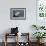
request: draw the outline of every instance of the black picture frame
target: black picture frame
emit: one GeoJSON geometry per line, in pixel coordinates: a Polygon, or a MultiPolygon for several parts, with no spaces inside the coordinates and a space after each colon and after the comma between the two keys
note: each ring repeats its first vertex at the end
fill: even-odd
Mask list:
{"type": "Polygon", "coordinates": [[[26,18],[26,8],[10,8],[10,19],[13,20],[25,20],[26,18]]]}

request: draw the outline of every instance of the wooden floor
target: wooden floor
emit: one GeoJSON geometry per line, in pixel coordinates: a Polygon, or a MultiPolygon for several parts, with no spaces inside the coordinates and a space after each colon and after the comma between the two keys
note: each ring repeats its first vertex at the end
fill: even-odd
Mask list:
{"type": "MultiPolygon", "coordinates": [[[[32,45],[29,46],[37,46],[37,43],[31,42],[33,43],[29,43],[32,45]]],[[[8,46],[15,46],[15,43],[8,43],[8,46]]],[[[0,42],[0,46],[5,46],[3,45],[5,44],[0,42]]],[[[46,46],[46,44],[45,42],[44,45],[41,46],[46,46]]]]}

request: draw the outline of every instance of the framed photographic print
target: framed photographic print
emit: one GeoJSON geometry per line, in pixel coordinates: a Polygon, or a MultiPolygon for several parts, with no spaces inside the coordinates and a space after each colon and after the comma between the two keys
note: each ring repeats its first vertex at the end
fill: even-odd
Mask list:
{"type": "Polygon", "coordinates": [[[37,0],[37,14],[39,18],[46,18],[46,3],[45,5],[46,1],[46,0],[37,0]]]}
{"type": "Polygon", "coordinates": [[[37,10],[36,14],[37,12],[36,17],[36,24],[38,25],[42,25],[40,26],[44,25],[42,26],[46,25],[46,0],[38,0],[36,1],[37,5],[36,3],[36,10],[37,10]]]}
{"type": "Polygon", "coordinates": [[[26,8],[10,8],[10,19],[13,20],[25,20],[26,18],[26,8]]]}

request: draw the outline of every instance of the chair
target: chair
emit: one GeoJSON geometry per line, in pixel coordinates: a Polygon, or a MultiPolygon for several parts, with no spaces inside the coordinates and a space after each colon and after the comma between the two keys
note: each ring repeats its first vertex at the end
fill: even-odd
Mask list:
{"type": "Polygon", "coordinates": [[[29,33],[21,33],[22,40],[26,38],[26,41],[21,42],[20,41],[19,46],[30,46],[29,37],[29,33]]]}
{"type": "Polygon", "coordinates": [[[18,29],[17,27],[15,28],[11,28],[11,33],[5,33],[5,46],[7,46],[8,45],[7,38],[14,37],[12,36],[17,36],[15,39],[16,41],[17,39],[16,44],[16,46],[18,46],[18,29]]]}

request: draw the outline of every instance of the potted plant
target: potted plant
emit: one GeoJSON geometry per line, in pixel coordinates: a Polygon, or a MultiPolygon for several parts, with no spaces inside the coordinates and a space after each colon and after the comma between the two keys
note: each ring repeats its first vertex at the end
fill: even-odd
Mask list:
{"type": "Polygon", "coordinates": [[[45,34],[46,34],[45,32],[35,32],[33,35],[36,37],[38,42],[41,43],[40,41],[42,38],[46,38],[43,36],[46,36],[45,34]]]}

